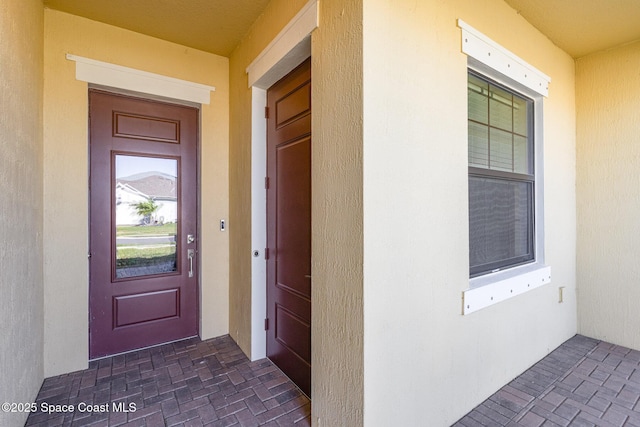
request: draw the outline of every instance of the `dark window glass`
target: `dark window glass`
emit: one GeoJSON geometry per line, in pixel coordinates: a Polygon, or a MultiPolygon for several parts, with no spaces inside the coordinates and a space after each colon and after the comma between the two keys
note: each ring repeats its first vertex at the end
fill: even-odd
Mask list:
{"type": "Polygon", "coordinates": [[[469,193],[469,213],[470,273],[472,277],[529,262],[534,261],[534,213],[533,114],[533,101],[472,72],[468,74],[468,111],[469,193]]]}

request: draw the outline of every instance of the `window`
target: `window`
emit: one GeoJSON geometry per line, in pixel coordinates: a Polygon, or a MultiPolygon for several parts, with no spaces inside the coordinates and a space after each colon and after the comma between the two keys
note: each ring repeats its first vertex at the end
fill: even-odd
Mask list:
{"type": "Polygon", "coordinates": [[[471,70],[468,73],[468,133],[469,191],[469,244],[470,276],[475,277],[535,261],[535,213],[534,134],[534,104],[532,100],[471,70]]]}
{"type": "Polygon", "coordinates": [[[551,282],[551,267],[545,264],[544,247],[544,214],[543,121],[543,101],[549,94],[550,77],[460,19],[459,20],[462,52],[467,55],[468,119],[469,240],[470,270],[469,288],[463,292],[462,314],[467,315],[537,288],[551,282]]]}

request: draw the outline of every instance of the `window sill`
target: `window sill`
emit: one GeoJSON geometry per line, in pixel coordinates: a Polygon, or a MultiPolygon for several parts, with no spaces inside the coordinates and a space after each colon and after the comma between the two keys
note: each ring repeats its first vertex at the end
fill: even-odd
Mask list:
{"type": "Polygon", "coordinates": [[[537,263],[533,263],[514,268],[504,271],[494,273],[470,279],[470,288],[462,293],[463,307],[462,314],[466,315],[534,289],[551,282],[551,268],[542,264],[537,263]]]}

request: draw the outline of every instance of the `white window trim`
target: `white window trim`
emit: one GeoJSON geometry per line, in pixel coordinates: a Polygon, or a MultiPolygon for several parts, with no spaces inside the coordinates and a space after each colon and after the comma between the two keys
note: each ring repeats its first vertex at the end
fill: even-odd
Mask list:
{"type": "Polygon", "coordinates": [[[524,86],[540,95],[548,96],[548,89],[551,78],[545,74],[486,36],[460,19],[458,19],[458,25],[462,31],[462,52],[482,63],[494,70],[508,77],[512,80],[524,86]]]}
{"type": "Polygon", "coordinates": [[[468,68],[534,100],[534,146],[535,182],[534,186],[535,256],[534,262],[469,279],[469,289],[462,292],[462,314],[466,315],[522,294],[551,282],[551,267],[544,264],[544,187],[543,146],[543,97],[548,96],[548,84],[551,79],[459,19],[458,24],[463,30],[463,52],[468,55],[468,68]],[[473,30],[473,38],[482,42],[483,49],[470,52],[464,49],[469,39],[469,29],[473,30]],[[531,76],[533,72],[545,79],[544,90],[540,90],[539,80],[524,79],[523,76],[531,76]],[[508,62],[500,62],[496,65],[495,58],[507,58],[508,62]],[[486,54],[489,48],[492,55],[486,54]]]}

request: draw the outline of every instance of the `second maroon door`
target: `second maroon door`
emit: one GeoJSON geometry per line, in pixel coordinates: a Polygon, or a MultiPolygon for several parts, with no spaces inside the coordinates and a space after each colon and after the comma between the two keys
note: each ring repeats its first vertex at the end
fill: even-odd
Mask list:
{"type": "Polygon", "coordinates": [[[269,89],[267,93],[268,112],[267,157],[268,188],[267,193],[267,239],[268,247],[267,270],[267,356],[309,396],[311,388],[311,138],[311,71],[309,59],[269,89]]]}
{"type": "Polygon", "coordinates": [[[198,335],[197,210],[197,161],[198,109],[100,92],[91,90],[90,95],[90,323],[90,359],[198,335]]]}

